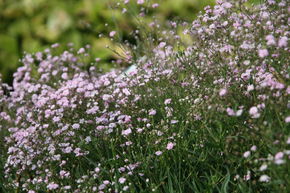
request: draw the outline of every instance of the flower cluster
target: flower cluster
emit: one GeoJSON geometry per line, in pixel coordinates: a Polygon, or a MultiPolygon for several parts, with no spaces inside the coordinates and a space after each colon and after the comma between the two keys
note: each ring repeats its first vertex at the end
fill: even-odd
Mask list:
{"type": "MultiPolygon", "coordinates": [[[[183,192],[194,192],[204,189],[212,184],[219,184],[228,174],[232,180],[232,191],[245,184],[257,190],[275,190],[275,183],[279,181],[281,189],[286,191],[289,186],[288,174],[276,167],[289,167],[289,138],[290,106],[288,98],[290,94],[289,57],[288,39],[289,35],[289,3],[283,0],[279,1],[269,0],[263,4],[250,8],[239,1],[218,1],[214,8],[206,7],[204,12],[184,32],[194,42],[190,45],[183,43],[183,38],[174,27],[163,34],[168,34],[176,40],[172,43],[165,38],[161,38],[156,42],[152,53],[132,61],[135,65],[129,70],[115,69],[103,74],[92,64],[85,63],[89,47],[76,50],[71,47],[57,55],[58,45],[37,54],[27,54],[22,60],[23,65],[15,74],[12,88],[2,83],[0,89],[0,135],[5,151],[0,152],[5,159],[4,168],[5,188],[18,189],[24,192],[131,192],[152,191],[169,192],[175,188],[183,192]],[[264,186],[272,181],[274,186],[264,186]],[[262,162],[260,169],[255,167],[262,162]],[[249,143],[253,148],[247,150],[249,143]],[[213,172],[217,172],[213,180],[213,172]],[[192,185],[198,179],[199,183],[192,185]]],[[[109,35],[113,37],[117,33],[113,30],[109,35]]],[[[138,4],[143,5],[144,1],[138,0],[138,4]]]]}

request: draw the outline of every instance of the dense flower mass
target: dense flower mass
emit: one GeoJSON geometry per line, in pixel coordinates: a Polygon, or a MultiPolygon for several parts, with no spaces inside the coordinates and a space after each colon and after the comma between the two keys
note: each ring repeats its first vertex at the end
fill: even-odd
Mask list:
{"type": "MultiPolygon", "coordinates": [[[[72,46],[58,55],[58,44],[45,51],[26,55],[22,60],[23,65],[15,73],[12,87],[1,83],[0,92],[0,144],[6,147],[0,150],[3,169],[3,190],[17,190],[26,192],[170,192],[231,191],[258,192],[289,191],[290,143],[290,105],[289,101],[290,89],[289,47],[288,47],[290,12],[288,1],[269,0],[258,6],[250,7],[242,1],[218,1],[214,8],[206,7],[205,12],[189,25],[185,25],[184,34],[193,40],[191,45],[185,44],[176,29],[165,32],[169,37],[157,39],[152,53],[140,58],[129,57],[134,64],[131,70],[124,71],[117,69],[102,74],[94,65],[85,63],[90,47],[75,50],[72,46]]],[[[117,34],[113,30],[109,35],[113,37],[117,34]]],[[[145,1],[138,0],[138,4],[143,5],[145,1]]]]}

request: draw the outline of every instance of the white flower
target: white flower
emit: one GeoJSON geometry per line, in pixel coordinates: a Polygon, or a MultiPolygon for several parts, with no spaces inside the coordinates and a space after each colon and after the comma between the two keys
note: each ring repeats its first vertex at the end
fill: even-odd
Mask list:
{"type": "Polygon", "coordinates": [[[259,171],[263,171],[267,169],[268,166],[265,164],[261,165],[261,167],[259,169],[259,171]]]}
{"type": "Polygon", "coordinates": [[[269,182],[271,178],[267,175],[262,175],[261,177],[260,175],[259,181],[262,182],[269,182]]]}
{"type": "Polygon", "coordinates": [[[236,113],[236,117],[237,115],[238,117],[242,115],[243,111],[241,108],[240,111],[239,109],[236,113]]]}
{"type": "Polygon", "coordinates": [[[251,152],[250,151],[246,151],[243,155],[244,158],[248,158],[251,154],[251,152]]]}

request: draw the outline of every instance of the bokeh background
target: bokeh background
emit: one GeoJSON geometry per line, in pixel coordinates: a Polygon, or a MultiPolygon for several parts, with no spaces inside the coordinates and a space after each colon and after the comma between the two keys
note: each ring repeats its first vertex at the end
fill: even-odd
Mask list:
{"type": "Polygon", "coordinates": [[[153,3],[159,3],[160,6],[154,10],[150,9],[146,11],[145,21],[150,22],[153,20],[153,14],[161,22],[170,19],[190,21],[194,19],[199,11],[203,10],[206,5],[214,5],[215,0],[148,0],[141,6],[136,4],[136,0],[131,0],[127,6],[128,12],[122,15],[122,7],[116,7],[118,0],[0,0],[0,72],[4,82],[12,83],[12,74],[20,64],[19,59],[23,56],[24,52],[33,53],[41,51],[55,43],[66,44],[70,42],[74,43],[75,47],[82,47],[90,43],[92,52],[93,58],[101,58],[101,64],[103,68],[107,69],[111,68],[111,62],[116,57],[112,51],[104,47],[108,45],[115,47],[108,37],[109,31],[116,30],[121,34],[123,38],[129,37],[131,32],[136,29],[137,23],[135,18],[143,7],[148,3],[148,8],[153,3]]]}

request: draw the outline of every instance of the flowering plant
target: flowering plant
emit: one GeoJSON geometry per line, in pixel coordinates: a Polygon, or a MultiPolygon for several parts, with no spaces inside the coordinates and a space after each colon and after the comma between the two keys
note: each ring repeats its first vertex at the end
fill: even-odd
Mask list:
{"type": "Polygon", "coordinates": [[[190,37],[194,43],[189,45],[185,44],[175,30],[169,30],[167,38],[156,40],[153,54],[140,58],[129,57],[136,67],[126,73],[119,69],[115,69],[107,73],[100,73],[96,68],[84,63],[89,47],[76,50],[70,48],[60,54],[53,53],[57,46],[35,54],[27,54],[22,60],[23,65],[15,74],[12,88],[4,84],[0,91],[1,144],[5,147],[1,152],[4,174],[1,179],[4,185],[3,190],[16,190],[26,192],[152,192],[206,192],[210,191],[223,192],[258,192],[289,191],[289,183],[290,135],[289,124],[290,120],[289,99],[290,90],[288,37],[289,13],[289,3],[283,0],[279,1],[269,0],[263,4],[250,8],[241,1],[220,1],[212,8],[206,7],[205,12],[184,29],[184,34],[190,37]]]}

